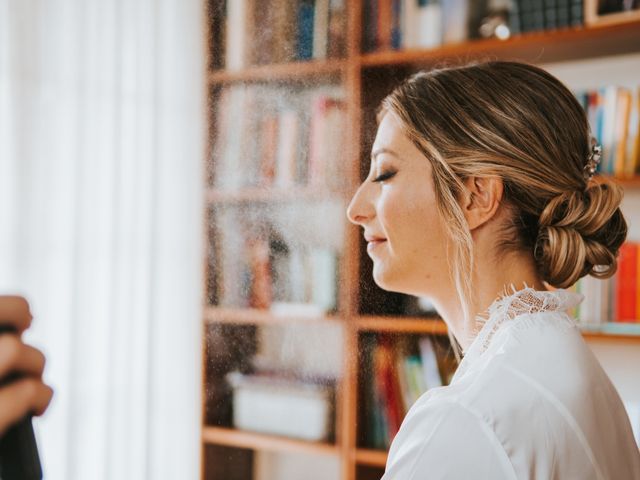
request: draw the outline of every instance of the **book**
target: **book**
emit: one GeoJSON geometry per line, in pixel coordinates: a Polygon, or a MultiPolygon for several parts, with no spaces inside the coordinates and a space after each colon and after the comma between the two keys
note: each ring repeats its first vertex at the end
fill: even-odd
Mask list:
{"type": "Polygon", "coordinates": [[[291,109],[285,109],[279,113],[278,148],[277,146],[276,162],[275,185],[279,188],[285,188],[294,184],[296,172],[296,159],[298,152],[298,117],[296,111],[291,109]]]}
{"type": "Polygon", "coordinates": [[[442,8],[439,0],[418,0],[418,23],[419,25],[417,41],[418,46],[426,48],[434,48],[442,45],[442,8]]]}
{"type": "Polygon", "coordinates": [[[560,28],[567,28],[570,24],[570,6],[571,0],[557,0],[557,9],[556,13],[557,27],[560,28]]]}
{"type": "Polygon", "coordinates": [[[344,145],[346,106],[342,100],[334,98],[322,94],[312,99],[309,140],[308,182],[310,186],[321,187],[331,186],[338,187],[343,184],[343,176],[340,172],[341,159],[344,145]]]}
{"type": "Polygon", "coordinates": [[[260,178],[263,186],[267,186],[272,184],[275,178],[276,160],[277,145],[279,136],[278,131],[278,116],[268,112],[262,119],[260,133],[261,146],[260,153],[260,178]]]}
{"type": "Polygon", "coordinates": [[[600,141],[603,149],[601,162],[602,166],[602,172],[609,174],[614,174],[615,136],[615,123],[617,103],[617,87],[612,85],[602,87],[603,103],[601,134],[600,141]]]}
{"type": "Polygon", "coordinates": [[[637,253],[638,249],[636,243],[626,242],[621,247],[618,262],[617,282],[615,294],[616,307],[615,314],[615,320],[618,322],[635,322],[636,316],[637,279],[638,273],[637,267],[638,261],[637,253]]]}
{"type": "Polygon", "coordinates": [[[584,9],[583,0],[570,0],[569,13],[569,24],[573,27],[582,26],[584,22],[584,9]]]}
{"type": "Polygon", "coordinates": [[[270,53],[271,61],[268,63],[282,63],[289,62],[297,58],[297,38],[299,23],[299,6],[297,0],[272,0],[270,6],[274,10],[273,19],[273,49],[270,53]]]}
{"type": "Polygon", "coordinates": [[[424,378],[427,388],[442,387],[442,378],[439,369],[437,359],[430,336],[425,336],[420,338],[419,343],[420,352],[423,369],[424,378]]]}
{"type": "Polygon", "coordinates": [[[377,42],[378,34],[378,0],[365,0],[363,6],[364,14],[363,16],[364,20],[362,37],[363,49],[366,52],[375,51],[378,47],[378,40],[377,42]]]}
{"type": "Polygon", "coordinates": [[[261,309],[268,308],[272,302],[272,281],[270,271],[269,247],[267,239],[261,236],[251,236],[246,240],[252,278],[249,303],[249,307],[261,309]]]}
{"type": "Polygon", "coordinates": [[[329,26],[329,16],[330,0],[315,0],[315,8],[313,16],[313,28],[312,51],[312,57],[315,59],[323,59],[327,57],[329,26]]]}
{"type": "Polygon", "coordinates": [[[467,40],[468,36],[469,8],[469,3],[465,0],[442,0],[441,4],[442,18],[442,44],[451,44],[463,42],[467,40]]]}
{"type": "Polygon", "coordinates": [[[377,10],[377,16],[376,39],[375,48],[379,50],[386,50],[391,48],[392,13],[392,0],[377,0],[378,7],[377,10]]]}
{"type": "Polygon", "coordinates": [[[252,10],[253,0],[235,0],[231,2],[227,2],[226,15],[226,25],[225,30],[226,34],[225,45],[226,49],[225,54],[225,68],[230,71],[239,70],[248,66],[250,62],[251,54],[251,45],[253,44],[252,19],[252,10]]]}
{"type": "Polygon", "coordinates": [[[315,12],[313,0],[301,0],[298,6],[296,45],[296,60],[308,60],[313,58],[314,28],[314,18],[315,12]]]}
{"type": "MultiPolygon", "coordinates": [[[[359,346],[361,358],[362,390],[365,397],[362,402],[364,421],[364,442],[367,447],[383,449],[388,448],[407,413],[417,400],[430,388],[435,388],[443,385],[444,381],[439,372],[438,361],[433,342],[429,336],[422,337],[408,336],[395,337],[385,333],[363,334],[359,346]]],[[[452,378],[450,374],[446,380],[448,384],[452,378]]]]}
{"type": "Polygon", "coordinates": [[[543,0],[544,14],[544,26],[545,30],[553,30],[558,28],[558,20],[557,16],[558,10],[558,0],[543,0]]]}
{"type": "Polygon", "coordinates": [[[330,0],[328,33],[327,50],[327,56],[330,58],[339,58],[345,56],[346,36],[346,17],[345,0],[330,0]]]}
{"type": "Polygon", "coordinates": [[[628,89],[622,88],[617,89],[616,108],[616,114],[614,126],[614,139],[612,148],[613,152],[614,172],[617,175],[622,175],[630,171],[633,172],[633,166],[629,167],[627,164],[632,162],[627,157],[627,153],[629,126],[629,122],[632,103],[631,93],[628,89]]]}

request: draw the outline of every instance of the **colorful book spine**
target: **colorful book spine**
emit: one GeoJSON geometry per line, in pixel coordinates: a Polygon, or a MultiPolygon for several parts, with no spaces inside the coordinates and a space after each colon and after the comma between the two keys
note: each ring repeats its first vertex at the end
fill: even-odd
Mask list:
{"type": "Polygon", "coordinates": [[[362,378],[364,384],[362,390],[367,397],[363,401],[365,421],[365,442],[368,447],[373,448],[387,449],[391,443],[409,409],[427,389],[441,386],[443,381],[438,369],[438,362],[434,347],[430,337],[414,338],[409,343],[406,338],[395,339],[387,334],[371,335],[367,334],[360,345],[361,357],[363,363],[361,371],[365,372],[362,378]]]}
{"type": "Polygon", "coordinates": [[[640,92],[634,95],[630,89],[616,86],[608,86],[576,93],[576,97],[581,101],[586,111],[592,134],[603,147],[603,153],[602,160],[597,169],[600,173],[617,176],[632,176],[636,174],[640,160],[640,130],[639,126],[640,106],[640,92]]]}
{"type": "Polygon", "coordinates": [[[628,241],[621,246],[617,260],[617,270],[614,276],[608,279],[600,279],[590,276],[583,277],[572,288],[585,296],[584,301],[572,313],[577,319],[579,324],[588,330],[594,330],[612,333],[623,333],[640,334],[640,243],[628,241]]]}
{"type": "Polygon", "coordinates": [[[299,4],[298,8],[297,27],[297,37],[296,59],[299,60],[310,60],[313,56],[314,19],[314,5],[312,0],[302,0],[299,4]]]}
{"type": "Polygon", "coordinates": [[[344,143],[346,113],[344,101],[321,95],[314,99],[312,105],[312,114],[310,122],[309,139],[308,184],[315,187],[340,186],[342,176],[339,171],[341,154],[344,143]]]}
{"type": "Polygon", "coordinates": [[[615,319],[619,322],[635,322],[637,317],[636,312],[638,265],[638,245],[630,242],[626,242],[621,246],[618,261],[617,283],[615,295],[616,307],[616,311],[615,319]]]}
{"type": "Polygon", "coordinates": [[[313,16],[313,28],[312,51],[312,57],[315,59],[323,59],[327,57],[329,29],[330,0],[315,0],[315,8],[313,16]]]}

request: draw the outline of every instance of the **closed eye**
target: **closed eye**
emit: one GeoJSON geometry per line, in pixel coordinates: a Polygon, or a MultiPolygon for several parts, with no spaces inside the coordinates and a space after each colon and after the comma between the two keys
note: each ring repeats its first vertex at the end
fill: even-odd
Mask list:
{"type": "Polygon", "coordinates": [[[389,179],[393,177],[396,173],[395,171],[390,171],[383,173],[374,179],[373,182],[381,182],[389,179]]]}

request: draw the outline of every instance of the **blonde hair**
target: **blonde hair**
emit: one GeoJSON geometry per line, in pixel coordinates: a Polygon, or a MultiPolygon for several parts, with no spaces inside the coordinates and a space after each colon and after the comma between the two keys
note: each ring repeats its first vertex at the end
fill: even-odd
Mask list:
{"type": "MultiPolygon", "coordinates": [[[[503,201],[511,213],[509,222],[504,226],[496,246],[497,252],[526,251],[532,254],[540,277],[551,287],[567,288],[587,274],[600,278],[609,278],[616,272],[616,256],[627,235],[627,225],[619,207],[623,194],[621,187],[608,180],[586,182],[583,171],[591,150],[591,135],[586,113],[570,90],[549,73],[536,66],[511,61],[490,61],[418,72],[397,86],[380,104],[377,114],[378,123],[387,112],[394,113],[406,129],[406,134],[431,163],[438,209],[452,242],[453,250],[448,256],[458,296],[462,306],[466,324],[470,319],[469,304],[473,297],[472,270],[474,255],[472,237],[458,200],[465,187],[463,181],[469,177],[500,176],[504,186],[503,201]]],[[[449,334],[457,359],[460,348],[449,334]]]]}

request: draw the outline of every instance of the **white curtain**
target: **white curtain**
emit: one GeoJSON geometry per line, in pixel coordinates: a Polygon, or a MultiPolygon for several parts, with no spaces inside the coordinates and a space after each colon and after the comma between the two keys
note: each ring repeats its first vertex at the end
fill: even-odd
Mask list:
{"type": "Polygon", "coordinates": [[[202,160],[205,134],[203,8],[202,0],[0,0],[0,292],[25,294],[32,306],[35,323],[25,339],[43,350],[48,360],[44,376],[56,392],[46,416],[34,421],[46,480],[194,479],[199,477],[201,395],[202,203],[202,160]]]}

